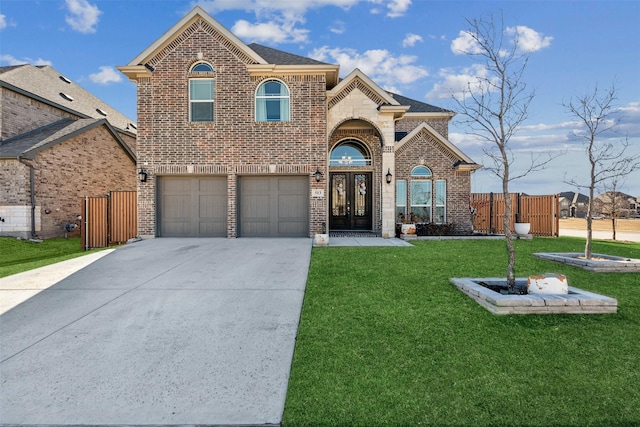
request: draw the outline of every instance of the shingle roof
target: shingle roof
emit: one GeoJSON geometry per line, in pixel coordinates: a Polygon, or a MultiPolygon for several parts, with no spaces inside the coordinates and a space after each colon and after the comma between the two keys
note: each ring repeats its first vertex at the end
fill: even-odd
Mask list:
{"type": "Polygon", "coordinates": [[[589,198],[588,196],[581,193],[569,192],[562,192],[558,194],[560,195],[558,196],[563,197],[571,201],[573,201],[573,200],[577,193],[577,198],[576,202],[581,202],[585,203],[588,202],[589,198]]]}
{"type": "Polygon", "coordinates": [[[389,92],[388,93],[402,105],[410,106],[408,113],[414,113],[418,112],[427,113],[451,113],[451,111],[435,106],[396,94],[389,92]]]}
{"type": "Polygon", "coordinates": [[[254,43],[248,45],[248,47],[258,54],[270,64],[281,65],[332,65],[334,64],[329,64],[306,57],[286,52],[279,50],[254,43]]]}
{"type": "Polygon", "coordinates": [[[37,153],[43,150],[97,126],[105,125],[109,128],[115,138],[133,160],[135,156],[112,128],[106,119],[78,119],[66,118],[11,138],[0,141],[0,158],[9,158],[24,157],[29,159],[33,159],[37,153]]]}
{"type": "Polygon", "coordinates": [[[85,118],[106,119],[115,128],[128,131],[135,134],[137,130],[129,125],[135,123],[128,118],[61,74],[50,66],[35,66],[28,64],[14,66],[0,67],[0,85],[14,91],[18,91],[27,96],[38,99],[43,102],[54,105],[58,108],[68,111],[85,118]]]}

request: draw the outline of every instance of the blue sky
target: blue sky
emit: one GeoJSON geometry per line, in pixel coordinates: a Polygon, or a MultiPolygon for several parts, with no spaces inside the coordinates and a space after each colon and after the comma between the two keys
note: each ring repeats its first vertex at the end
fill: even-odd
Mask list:
{"type": "MultiPolygon", "coordinates": [[[[562,104],[591,92],[595,85],[605,89],[616,83],[620,123],[612,141],[617,142],[628,136],[631,143],[629,153],[640,154],[640,1],[519,1],[341,0],[90,0],[2,0],[0,7],[0,66],[25,63],[50,65],[132,119],[136,116],[136,86],[114,68],[127,64],[198,4],[246,43],[255,42],[293,53],[340,65],[342,77],[357,67],[387,90],[456,111],[451,96],[478,71],[469,56],[461,54],[455,48],[464,45],[463,31],[469,29],[465,19],[484,18],[491,14],[503,17],[505,27],[517,31],[532,53],[525,76],[528,86],[537,91],[527,120],[510,144],[519,159],[530,159],[530,153],[565,153],[550,163],[544,171],[533,173],[511,183],[511,191],[533,194],[548,194],[577,189],[562,182],[571,177],[588,184],[585,154],[581,144],[573,135],[578,128],[562,104]]],[[[454,118],[450,127],[450,139],[477,162],[488,164],[480,145],[454,118]]],[[[472,190],[476,192],[502,191],[499,179],[485,171],[478,171],[474,176],[472,190]]],[[[621,190],[640,197],[640,171],[627,177],[621,190]]],[[[516,168],[525,166],[523,161],[516,164],[516,168]]]]}

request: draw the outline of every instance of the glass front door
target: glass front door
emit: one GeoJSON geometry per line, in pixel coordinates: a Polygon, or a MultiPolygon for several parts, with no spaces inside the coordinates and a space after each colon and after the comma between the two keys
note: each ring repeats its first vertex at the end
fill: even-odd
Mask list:
{"type": "Polygon", "coordinates": [[[335,172],[330,174],[331,178],[330,201],[331,210],[330,215],[330,230],[371,230],[372,224],[372,218],[371,173],[345,172],[335,172]]]}

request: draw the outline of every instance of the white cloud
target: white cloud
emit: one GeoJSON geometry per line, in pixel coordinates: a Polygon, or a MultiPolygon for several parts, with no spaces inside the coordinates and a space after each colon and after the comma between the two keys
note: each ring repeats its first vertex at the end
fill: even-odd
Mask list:
{"type": "Polygon", "coordinates": [[[343,34],[345,31],[345,22],[341,21],[335,21],[331,27],[330,26],[330,31],[336,34],[343,34]]]}
{"type": "Polygon", "coordinates": [[[402,16],[405,14],[412,2],[411,0],[390,0],[387,4],[387,9],[390,9],[386,16],[394,18],[402,16]]]}
{"type": "Polygon", "coordinates": [[[418,42],[422,42],[423,38],[419,35],[408,33],[402,43],[403,48],[404,47],[412,47],[418,42]]]}
{"type": "Polygon", "coordinates": [[[532,29],[525,26],[517,26],[515,27],[508,27],[505,32],[508,35],[512,37],[512,42],[516,42],[520,51],[527,52],[535,52],[549,46],[554,38],[549,36],[545,37],[540,33],[532,29]]]}
{"type": "Polygon", "coordinates": [[[39,58],[35,60],[27,57],[23,59],[18,59],[10,55],[6,54],[2,54],[0,57],[0,62],[10,66],[17,65],[27,64],[38,65],[52,65],[51,61],[39,58]]]}
{"type": "Polygon", "coordinates": [[[253,24],[245,20],[239,20],[234,25],[231,31],[239,37],[246,40],[259,42],[284,43],[294,42],[298,43],[307,41],[309,31],[307,30],[293,27],[294,24],[288,23],[278,23],[274,22],[258,23],[253,24]]]}
{"type": "Polygon", "coordinates": [[[485,90],[487,89],[486,85],[486,81],[488,74],[484,65],[478,64],[473,64],[469,67],[463,69],[459,74],[450,69],[440,69],[441,82],[435,84],[432,90],[427,93],[426,99],[450,99],[453,97],[456,99],[461,100],[468,96],[470,91],[476,92],[484,86],[485,90]]]}
{"type": "Polygon", "coordinates": [[[345,48],[331,48],[324,46],[313,50],[309,55],[313,59],[325,62],[338,63],[341,67],[341,74],[345,75],[357,68],[386,89],[391,90],[397,90],[396,85],[407,85],[428,76],[428,71],[424,68],[414,64],[418,57],[407,55],[395,56],[387,50],[380,49],[370,50],[359,54],[355,49],[345,48]]]}
{"type": "Polygon", "coordinates": [[[336,6],[344,9],[348,9],[363,0],[200,0],[191,3],[198,5],[209,12],[214,13],[229,10],[243,10],[260,14],[276,11],[284,12],[289,11],[299,14],[304,14],[307,10],[320,8],[328,6],[336,6]]]}
{"type": "Polygon", "coordinates": [[[0,30],[1,30],[7,27],[6,19],[6,15],[2,14],[0,14],[0,30]]]}
{"type": "Polygon", "coordinates": [[[454,54],[458,55],[465,54],[477,54],[481,52],[481,48],[470,32],[466,31],[460,31],[458,37],[452,41],[451,46],[451,50],[454,54]]]}
{"type": "Polygon", "coordinates": [[[89,78],[92,82],[105,85],[111,83],[123,81],[121,75],[115,68],[108,66],[99,66],[100,71],[98,73],[90,74],[89,78]]]}
{"type": "Polygon", "coordinates": [[[82,33],[95,33],[96,29],[95,27],[99,21],[99,17],[102,13],[97,6],[91,4],[86,0],[66,0],[66,4],[70,14],[65,17],[65,21],[75,30],[82,33]]]}
{"type": "MultiPolygon", "coordinates": [[[[509,39],[509,43],[517,43],[518,49],[523,52],[530,53],[538,51],[550,45],[553,38],[549,36],[545,37],[540,33],[532,29],[525,26],[517,26],[515,27],[507,27],[505,34],[509,39]]],[[[459,36],[451,42],[451,50],[455,55],[468,54],[477,54],[483,51],[475,39],[473,33],[464,30],[459,32],[459,36]]]]}

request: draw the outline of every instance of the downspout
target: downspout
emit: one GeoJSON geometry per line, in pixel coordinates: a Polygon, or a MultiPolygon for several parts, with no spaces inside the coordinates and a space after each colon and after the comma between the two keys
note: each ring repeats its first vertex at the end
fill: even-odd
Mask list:
{"type": "Polygon", "coordinates": [[[31,212],[31,237],[35,238],[37,237],[35,229],[35,211],[36,207],[35,194],[35,169],[33,165],[25,161],[18,154],[17,160],[21,163],[29,167],[30,175],[30,190],[31,212]]]}

